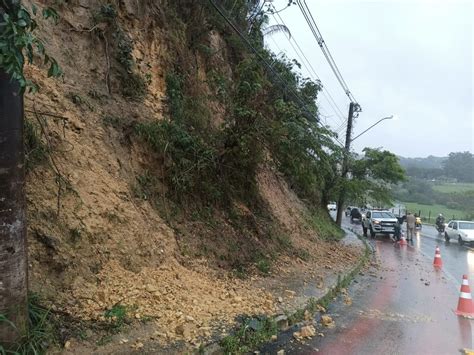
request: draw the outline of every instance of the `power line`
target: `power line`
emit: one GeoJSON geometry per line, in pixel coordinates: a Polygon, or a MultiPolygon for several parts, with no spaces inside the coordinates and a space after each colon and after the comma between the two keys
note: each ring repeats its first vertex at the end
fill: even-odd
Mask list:
{"type": "MultiPolygon", "coordinates": [[[[328,63],[345,93],[352,102],[357,103],[357,101],[351,92],[339,69],[322,36],[320,31],[308,6],[305,0],[297,0],[297,3],[311,31],[322,51],[328,63]]],[[[359,107],[359,105],[356,106],[359,107]]]]}
{"type": "MultiPolygon", "coordinates": [[[[294,35],[292,35],[291,38],[287,38],[289,43],[300,60],[302,64],[311,76],[311,72],[322,84],[322,82],[319,76],[316,72],[314,68],[299,45],[294,35]],[[293,41],[297,47],[297,48],[293,45],[293,41]]],[[[342,122],[346,121],[344,115],[334,100],[328,89],[323,85],[321,91],[323,95],[329,104],[341,121],[342,122]]],[[[282,18],[279,14],[277,14],[282,24],[288,28],[288,27],[282,18]]],[[[273,13],[272,15],[278,25],[278,21],[273,13]]]]}
{"type": "MultiPolygon", "coordinates": [[[[292,39],[299,51],[302,55],[312,72],[319,81],[322,82],[322,81],[314,68],[311,63],[306,56],[304,52],[301,48],[293,34],[292,39]]],[[[338,106],[335,102],[332,96],[327,88],[325,88],[327,94],[336,108],[337,108],[340,114],[344,117],[344,115],[341,111],[338,106]]],[[[281,16],[277,13],[276,13],[282,24],[288,28],[288,27],[281,16]]],[[[289,38],[289,40],[290,44],[295,52],[299,56],[297,51],[293,45],[289,38]]],[[[303,61],[300,56],[300,59],[303,63],[303,61]]]]}
{"type": "Polygon", "coordinates": [[[356,102],[347,85],[325,42],[319,29],[309,8],[305,1],[298,0],[298,5],[310,28],[315,38],[328,62],[337,79],[341,85],[346,94],[352,102],[356,102]]]}
{"type": "MultiPolygon", "coordinates": [[[[270,70],[283,85],[284,89],[288,89],[294,96],[303,106],[299,108],[304,110],[309,117],[313,115],[307,108],[305,103],[301,99],[297,93],[291,88],[288,88],[288,85],[285,81],[280,75],[266,60],[261,54],[250,42],[245,36],[236,26],[225,14],[221,8],[212,0],[209,0],[210,3],[219,14],[227,23],[237,34],[245,43],[258,58],[259,58],[266,68],[270,70]]],[[[345,146],[335,137],[334,138],[341,146],[345,146]]],[[[316,124],[318,121],[316,117],[316,124]]]]}

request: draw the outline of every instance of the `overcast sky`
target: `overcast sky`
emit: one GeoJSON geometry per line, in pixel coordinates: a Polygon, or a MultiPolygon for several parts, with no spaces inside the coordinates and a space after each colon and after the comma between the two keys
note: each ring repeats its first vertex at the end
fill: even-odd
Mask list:
{"type": "MultiPolygon", "coordinates": [[[[474,151],[473,76],[474,38],[473,29],[474,5],[472,0],[365,0],[306,0],[326,43],[351,91],[361,106],[363,111],[355,122],[353,137],[381,118],[395,114],[398,119],[384,121],[353,142],[354,149],[359,152],[365,147],[382,147],[400,155],[409,157],[444,156],[453,151],[474,151]]],[[[321,79],[324,87],[328,90],[343,113],[347,117],[349,101],[324,58],[297,5],[293,5],[279,13],[321,79]]],[[[267,45],[276,53],[283,51],[288,57],[298,59],[284,34],[280,32],[267,39],[267,45]]],[[[327,116],[327,123],[336,128],[341,125],[341,121],[322,94],[320,97],[321,114],[327,116]]],[[[273,0],[275,7],[280,10],[287,5],[288,0],[273,0]]],[[[313,76],[304,66],[301,72],[306,76],[313,76]]],[[[270,25],[276,21],[270,15],[270,25]]]]}

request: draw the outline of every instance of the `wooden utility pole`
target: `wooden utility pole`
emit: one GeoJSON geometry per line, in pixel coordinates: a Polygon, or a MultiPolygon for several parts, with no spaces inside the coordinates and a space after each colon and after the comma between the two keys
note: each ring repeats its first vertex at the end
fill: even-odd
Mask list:
{"type": "Polygon", "coordinates": [[[25,175],[23,137],[23,95],[16,80],[11,80],[11,76],[0,69],[0,314],[6,317],[15,327],[4,321],[0,321],[0,344],[7,348],[15,343],[26,332],[28,324],[27,291],[28,278],[27,257],[26,222],[25,175]]]}
{"type": "Polygon", "coordinates": [[[354,110],[357,109],[357,104],[351,101],[349,108],[348,120],[347,124],[345,145],[342,166],[342,175],[341,173],[342,180],[342,184],[337,203],[337,208],[336,223],[341,227],[342,219],[342,212],[344,208],[344,203],[346,190],[345,185],[345,181],[347,177],[348,170],[348,166],[350,151],[351,137],[352,131],[354,110]]]}

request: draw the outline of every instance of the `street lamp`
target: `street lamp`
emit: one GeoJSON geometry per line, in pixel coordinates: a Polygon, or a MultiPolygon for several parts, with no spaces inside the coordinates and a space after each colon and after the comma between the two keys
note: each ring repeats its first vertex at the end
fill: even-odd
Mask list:
{"type": "Polygon", "coordinates": [[[385,120],[393,119],[397,119],[396,118],[394,115],[390,115],[392,116],[385,117],[381,119],[375,123],[359,134],[355,137],[351,139],[351,143],[352,142],[359,137],[371,129],[378,124],[385,120]]]}
{"type": "MultiPolygon", "coordinates": [[[[348,125],[346,134],[345,151],[344,157],[342,165],[342,179],[346,181],[348,170],[348,159],[350,152],[350,146],[353,141],[362,135],[381,122],[389,119],[393,119],[396,117],[393,115],[382,118],[365,130],[355,137],[351,139],[352,122],[354,103],[351,102],[350,107],[348,125]]],[[[338,201],[337,206],[336,223],[341,227],[342,219],[342,214],[343,206],[345,198],[345,189],[344,186],[340,192],[338,201]]]]}

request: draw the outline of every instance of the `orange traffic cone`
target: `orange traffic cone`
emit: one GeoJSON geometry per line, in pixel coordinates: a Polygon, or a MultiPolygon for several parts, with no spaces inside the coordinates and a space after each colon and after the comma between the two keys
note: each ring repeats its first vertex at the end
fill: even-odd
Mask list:
{"type": "Polygon", "coordinates": [[[468,281],[467,275],[463,275],[463,279],[457,309],[455,312],[458,316],[470,317],[474,317],[474,305],[472,301],[472,298],[468,281]]]}
{"type": "Polygon", "coordinates": [[[408,244],[403,234],[402,233],[399,243],[399,245],[406,245],[408,244]]]}
{"type": "Polygon", "coordinates": [[[442,267],[442,261],[439,246],[436,246],[435,255],[433,263],[434,266],[440,268],[442,267]]]}

